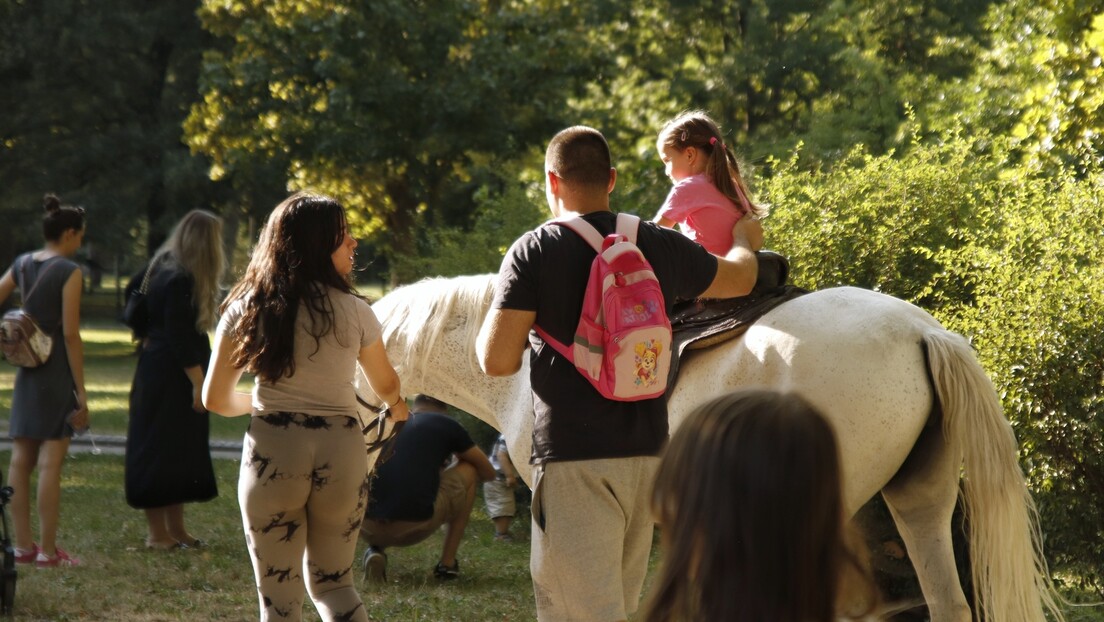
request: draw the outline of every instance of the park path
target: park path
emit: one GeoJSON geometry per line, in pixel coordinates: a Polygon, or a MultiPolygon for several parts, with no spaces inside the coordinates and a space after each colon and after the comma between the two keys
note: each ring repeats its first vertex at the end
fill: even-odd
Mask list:
{"type": "MultiPolygon", "coordinates": [[[[126,436],[110,436],[93,433],[78,436],[73,438],[69,449],[70,453],[93,453],[97,448],[102,454],[121,455],[125,452],[126,436]]],[[[212,440],[210,444],[210,450],[213,458],[222,459],[241,459],[242,443],[234,441],[212,440]]],[[[11,440],[6,438],[6,429],[0,438],[0,450],[7,450],[11,448],[11,440]]]]}

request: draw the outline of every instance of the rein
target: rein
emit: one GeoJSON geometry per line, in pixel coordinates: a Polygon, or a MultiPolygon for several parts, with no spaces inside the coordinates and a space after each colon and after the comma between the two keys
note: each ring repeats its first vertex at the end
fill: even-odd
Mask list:
{"type": "Polygon", "coordinates": [[[387,406],[378,407],[371,404],[357,394],[356,398],[359,404],[367,410],[377,415],[365,425],[361,415],[362,433],[365,438],[366,452],[371,453],[378,450],[380,454],[376,461],[377,465],[387,459],[393,454],[395,445],[394,441],[405,425],[405,421],[394,422],[388,434],[386,422],[390,419],[390,410],[387,406]]]}

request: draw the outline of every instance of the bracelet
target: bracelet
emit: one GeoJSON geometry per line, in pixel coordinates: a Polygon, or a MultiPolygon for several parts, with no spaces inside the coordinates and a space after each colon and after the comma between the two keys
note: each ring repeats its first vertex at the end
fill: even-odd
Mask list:
{"type": "Polygon", "coordinates": [[[387,409],[389,410],[399,403],[399,402],[403,401],[401,394],[396,400],[394,403],[387,403],[387,409]]]}

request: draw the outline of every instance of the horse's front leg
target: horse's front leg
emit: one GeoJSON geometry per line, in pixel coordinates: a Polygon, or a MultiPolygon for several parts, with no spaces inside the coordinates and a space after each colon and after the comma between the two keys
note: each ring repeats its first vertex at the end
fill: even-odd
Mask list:
{"type": "Polygon", "coordinates": [[[952,547],[951,520],[958,495],[959,458],[952,455],[944,442],[938,426],[928,426],[923,432],[908,459],[891,481],[882,490],[883,496],[905,543],[929,610],[931,622],[972,622],[971,611],[961,587],[952,547]]]}

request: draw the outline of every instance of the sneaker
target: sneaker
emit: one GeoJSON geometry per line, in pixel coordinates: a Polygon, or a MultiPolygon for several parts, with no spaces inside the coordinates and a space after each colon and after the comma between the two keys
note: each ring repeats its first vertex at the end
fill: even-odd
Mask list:
{"type": "Polygon", "coordinates": [[[387,557],[383,550],[372,546],[368,546],[364,553],[363,560],[363,568],[366,581],[372,583],[381,583],[386,582],[386,575],[387,557]]]}
{"type": "Polygon", "coordinates": [[[511,533],[507,532],[501,533],[496,532],[494,535],[494,540],[498,542],[508,542],[506,543],[514,542],[514,538],[511,533]]]}
{"type": "Polygon", "coordinates": [[[31,549],[21,549],[17,547],[13,547],[15,562],[19,564],[30,564],[35,562],[39,554],[40,550],[37,543],[33,543],[31,549]]]}
{"type": "Polygon", "coordinates": [[[458,561],[451,566],[446,566],[440,562],[437,564],[434,570],[434,575],[437,579],[444,580],[451,580],[459,577],[459,566],[458,561]]]}
{"type": "Polygon", "coordinates": [[[55,550],[55,555],[51,557],[40,551],[36,558],[35,563],[38,568],[69,567],[75,567],[81,565],[81,561],[78,558],[72,557],[64,550],[59,547],[55,550]]]}

